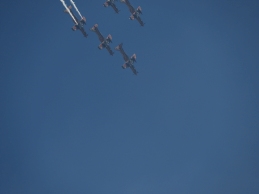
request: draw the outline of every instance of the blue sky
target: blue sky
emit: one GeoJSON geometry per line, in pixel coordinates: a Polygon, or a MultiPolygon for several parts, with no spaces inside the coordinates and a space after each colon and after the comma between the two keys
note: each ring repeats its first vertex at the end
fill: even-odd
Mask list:
{"type": "Polygon", "coordinates": [[[70,29],[73,25],[71,18],[63,12],[64,8],[60,1],[29,1],[25,0],[17,5],[10,1],[4,3],[0,15],[1,26],[0,105],[0,193],[13,194],[77,193],[150,194],[166,194],[170,193],[187,194],[228,194],[259,193],[259,91],[259,41],[258,36],[259,2],[255,0],[215,0],[149,1],[129,0],[134,7],[141,5],[143,12],[142,18],[146,25],[142,28],[138,22],[129,20],[130,13],[126,5],[118,2],[119,14],[115,14],[112,8],[103,8],[104,0],[96,1],[75,1],[80,11],[87,19],[86,30],[89,36],[85,39],[80,32],[74,32],[70,29]],[[111,57],[106,50],[98,50],[99,41],[95,33],[88,29],[98,22],[100,32],[106,37],[110,33],[113,37],[112,50],[123,41],[125,51],[130,56],[136,52],[138,76],[134,76],[130,69],[122,70],[123,58],[117,50],[111,57]]]}

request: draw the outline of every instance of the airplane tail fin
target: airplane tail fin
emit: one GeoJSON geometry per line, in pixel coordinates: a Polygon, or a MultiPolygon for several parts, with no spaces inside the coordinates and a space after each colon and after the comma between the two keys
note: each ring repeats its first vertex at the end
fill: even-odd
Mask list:
{"type": "MultiPolygon", "coordinates": [[[[72,8],[71,4],[69,7],[68,5],[68,9],[71,10],[72,8]]],[[[64,10],[65,13],[69,13],[67,9],[64,10]]]]}

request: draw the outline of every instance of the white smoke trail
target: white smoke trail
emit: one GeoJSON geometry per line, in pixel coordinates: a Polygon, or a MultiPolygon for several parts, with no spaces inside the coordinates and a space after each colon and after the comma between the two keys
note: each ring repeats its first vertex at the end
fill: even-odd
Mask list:
{"type": "Polygon", "coordinates": [[[75,22],[77,26],[78,24],[77,22],[71,13],[69,9],[65,3],[64,0],[60,0],[70,15],[75,22]]]}
{"type": "Polygon", "coordinates": [[[74,0],[70,0],[70,1],[73,5],[76,10],[80,16],[82,18],[83,18],[81,14],[75,4],[76,3],[72,1],[74,0]]]}

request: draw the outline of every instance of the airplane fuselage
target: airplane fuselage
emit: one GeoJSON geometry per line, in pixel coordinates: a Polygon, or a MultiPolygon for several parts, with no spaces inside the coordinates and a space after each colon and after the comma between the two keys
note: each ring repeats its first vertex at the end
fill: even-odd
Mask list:
{"type": "Polygon", "coordinates": [[[102,42],[103,47],[107,48],[105,47],[109,46],[110,42],[107,40],[106,40],[102,42]]]}

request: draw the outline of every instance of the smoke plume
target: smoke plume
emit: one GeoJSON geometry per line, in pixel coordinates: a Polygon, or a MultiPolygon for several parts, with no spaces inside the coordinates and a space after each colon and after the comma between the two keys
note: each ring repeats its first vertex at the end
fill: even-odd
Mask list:
{"type": "Polygon", "coordinates": [[[69,1],[73,4],[73,5],[76,10],[81,18],[83,18],[81,14],[76,6],[74,1],[72,0],[69,1]]]}
{"type": "Polygon", "coordinates": [[[66,9],[74,21],[75,21],[76,25],[78,25],[77,21],[75,19],[71,13],[69,9],[65,3],[64,0],[59,0],[61,1],[63,5],[66,9]]]}

